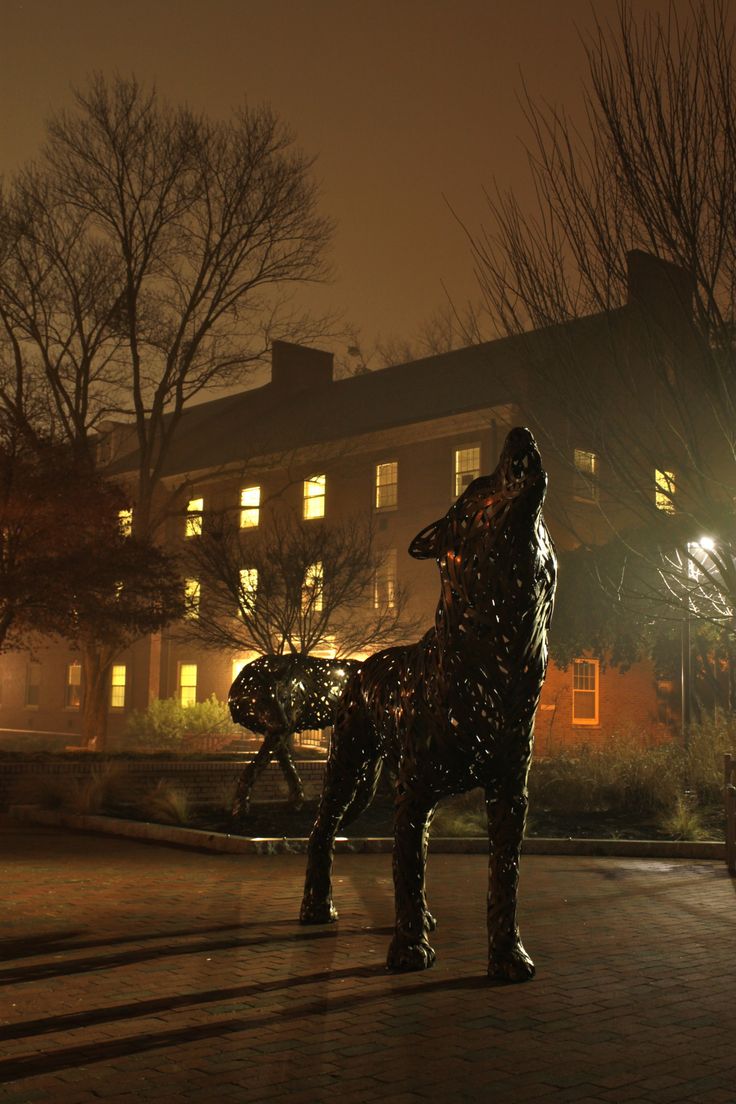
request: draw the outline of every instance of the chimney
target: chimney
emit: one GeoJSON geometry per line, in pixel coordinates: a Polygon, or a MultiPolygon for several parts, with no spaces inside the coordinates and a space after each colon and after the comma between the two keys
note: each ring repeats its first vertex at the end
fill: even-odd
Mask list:
{"type": "Polygon", "coordinates": [[[271,386],[289,395],[329,385],[333,379],[333,354],[328,352],[284,341],[276,340],[272,342],[272,359],[271,386]]]}
{"type": "Polygon", "coordinates": [[[694,277],[689,271],[671,262],[639,250],[632,250],[626,254],[627,266],[628,304],[637,306],[663,327],[668,328],[673,324],[690,323],[693,317],[694,277]]]}

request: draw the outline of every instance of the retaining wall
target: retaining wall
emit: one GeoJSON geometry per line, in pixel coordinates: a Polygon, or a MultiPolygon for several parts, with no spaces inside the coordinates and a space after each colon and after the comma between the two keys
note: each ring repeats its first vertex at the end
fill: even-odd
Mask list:
{"type": "MultiPolygon", "coordinates": [[[[210,761],[192,760],[183,761],[159,759],[124,760],[96,758],[0,761],[0,808],[4,809],[13,802],[32,800],[46,782],[71,786],[88,778],[95,772],[111,770],[119,771],[126,776],[125,783],[126,792],[134,799],[152,789],[161,778],[183,788],[191,801],[215,804],[222,800],[223,791],[234,783],[247,762],[247,758],[210,761]]],[[[278,765],[272,762],[253,789],[253,803],[279,800],[288,796],[288,788],[278,765]]],[[[300,760],[296,765],[303,782],[307,798],[317,797],[321,790],[324,760],[300,760]]]]}

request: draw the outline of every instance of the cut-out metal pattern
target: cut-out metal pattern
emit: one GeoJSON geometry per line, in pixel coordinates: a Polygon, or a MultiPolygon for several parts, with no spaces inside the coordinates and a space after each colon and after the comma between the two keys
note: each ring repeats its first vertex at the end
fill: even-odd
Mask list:
{"type": "Polygon", "coordinates": [[[323,923],[337,918],[331,895],[331,868],[336,832],[366,808],[374,795],[383,762],[387,760],[398,777],[393,865],[396,909],[395,933],[388,952],[388,967],[401,971],[431,967],[436,957],[426,935],[435,925],[426,903],[424,886],[429,825],[439,799],[480,786],[485,790],[490,848],[488,905],[489,977],[518,982],[532,977],[535,969],[521,942],[516,919],[520,853],[527,807],[527,777],[532,751],[534,718],[546,670],[548,628],[552,611],[556,572],[555,552],[541,512],[548,481],[535,440],[529,430],[517,427],[509,433],[494,473],[474,480],[444,517],[421,531],[408,548],[414,558],[436,558],[442,582],[434,626],[415,646],[391,648],[371,656],[351,675],[338,712],[318,815],[310,838],[305,889],[300,916],[302,923],[323,923]]]}
{"type": "Polygon", "coordinates": [[[278,761],[288,785],[290,802],[298,808],[304,800],[303,786],[292,756],[289,742],[292,735],[307,729],[323,728],[334,723],[336,708],[349,676],[358,666],[357,662],[324,659],[296,654],[262,656],[243,667],[230,688],[228,702],[233,721],[265,738],[255,757],[244,769],[238,781],[231,815],[239,820],[248,813],[252,788],[273,757],[278,761]]]}

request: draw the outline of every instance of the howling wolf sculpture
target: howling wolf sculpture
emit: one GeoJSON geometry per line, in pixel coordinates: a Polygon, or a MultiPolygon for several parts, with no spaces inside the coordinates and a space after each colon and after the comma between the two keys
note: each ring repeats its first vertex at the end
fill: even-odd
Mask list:
{"type": "Polygon", "coordinates": [[[547,480],[535,440],[527,428],[515,428],[508,435],[495,472],[473,481],[443,518],[421,531],[408,548],[414,558],[436,558],[441,575],[441,595],[433,628],[414,646],[389,648],[370,657],[349,679],[339,708],[321,801],[309,844],[305,889],[300,916],[301,923],[324,923],[338,918],[331,899],[331,868],[335,837],[341,824],[354,819],[371,802],[384,759],[391,761],[398,778],[393,863],[396,907],[396,930],[388,952],[388,967],[399,971],[430,968],[436,956],[426,936],[436,925],[426,906],[424,883],[429,825],[439,799],[480,786],[485,790],[490,846],[490,879],[488,899],[489,977],[518,982],[533,977],[534,967],[521,942],[516,920],[519,862],[527,805],[527,776],[532,750],[534,717],[547,665],[547,638],[556,578],[556,558],[541,512],[547,480]]]}
{"type": "Polygon", "coordinates": [[[243,667],[231,686],[228,699],[231,716],[235,722],[264,737],[263,743],[252,761],[245,767],[238,781],[232,811],[234,820],[240,820],[248,813],[252,788],[273,757],[277,759],[288,784],[291,805],[299,808],[304,800],[303,787],[289,748],[289,736],[309,728],[322,728],[334,723],[336,708],[349,676],[358,666],[357,662],[325,659],[297,654],[262,656],[243,667]]]}

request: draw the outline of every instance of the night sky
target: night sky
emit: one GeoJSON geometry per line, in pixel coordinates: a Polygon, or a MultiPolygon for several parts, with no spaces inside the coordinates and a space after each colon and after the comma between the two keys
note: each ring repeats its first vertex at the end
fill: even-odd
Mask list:
{"type": "MultiPolygon", "coordinates": [[[[303,150],[316,156],[324,209],[338,224],[333,253],[335,281],[316,296],[316,306],[341,310],[347,322],[360,328],[366,348],[376,336],[410,336],[429,313],[444,302],[443,281],[457,303],[476,294],[467,243],[443,196],[471,228],[478,227],[484,212],[483,188],[496,180],[523,193],[525,188],[524,119],[518,100],[523,75],[530,93],[575,110],[586,65],[580,35],[593,28],[593,10],[603,22],[615,18],[616,0],[517,0],[503,4],[484,0],[110,0],[0,0],[3,39],[0,48],[0,171],[6,176],[38,149],[47,110],[69,102],[69,88],[95,69],[156,81],[164,97],[221,116],[247,97],[252,104],[267,100],[294,131],[303,150]]],[[[635,0],[635,11],[665,10],[664,0],[635,0]]],[[[687,0],[678,0],[678,10],[687,11],[687,0]]]]}

